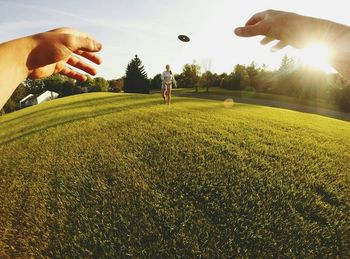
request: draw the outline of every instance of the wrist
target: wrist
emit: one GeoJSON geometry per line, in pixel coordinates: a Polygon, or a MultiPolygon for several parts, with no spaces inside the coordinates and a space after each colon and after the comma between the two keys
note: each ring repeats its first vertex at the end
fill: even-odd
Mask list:
{"type": "Polygon", "coordinates": [[[31,74],[36,67],[35,66],[35,57],[34,53],[37,48],[38,48],[39,44],[39,40],[36,34],[32,36],[30,36],[20,39],[23,41],[19,44],[23,46],[23,54],[22,54],[26,63],[25,64],[26,69],[27,77],[31,74]]]}
{"type": "Polygon", "coordinates": [[[1,61],[0,68],[1,72],[0,81],[0,107],[2,107],[20,83],[27,78],[30,72],[27,65],[28,59],[33,48],[34,48],[33,44],[34,42],[28,37],[14,40],[0,44],[0,51],[1,61]]]}
{"type": "Polygon", "coordinates": [[[27,37],[26,37],[6,42],[2,44],[1,45],[1,55],[2,59],[7,60],[11,60],[16,67],[16,74],[26,78],[29,75],[30,71],[28,64],[28,62],[30,54],[35,47],[34,41],[31,36],[27,37]]]}
{"type": "Polygon", "coordinates": [[[345,25],[326,20],[323,19],[311,18],[311,22],[313,26],[315,29],[313,33],[313,37],[314,36],[316,41],[325,44],[328,48],[333,48],[337,41],[341,40],[343,38],[348,36],[350,32],[350,27],[349,27],[345,25]]]}

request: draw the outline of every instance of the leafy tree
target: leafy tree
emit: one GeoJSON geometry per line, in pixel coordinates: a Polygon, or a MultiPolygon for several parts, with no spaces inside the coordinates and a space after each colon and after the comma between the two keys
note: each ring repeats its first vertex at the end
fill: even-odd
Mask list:
{"type": "Polygon", "coordinates": [[[87,76],[87,80],[85,81],[77,81],[76,84],[79,88],[80,87],[82,92],[84,93],[88,92],[89,89],[93,88],[95,83],[93,79],[88,75],[87,76]]]}
{"type": "Polygon", "coordinates": [[[31,94],[36,95],[43,93],[45,90],[45,85],[43,80],[37,79],[35,80],[27,78],[23,83],[23,84],[26,89],[27,94],[31,94]]]}
{"type": "Polygon", "coordinates": [[[247,68],[246,66],[246,70],[249,77],[250,83],[250,87],[255,91],[259,89],[259,84],[258,86],[257,80],[259,75],[262,71],[262,69],[261,69],[257,66],[255,62],[252,62],[247,68]]]}
{"type": "Polygon", "coordinates": [[[246,70],[250,79],[253,79],[259,75],[260,71],[260,70],[255,62],[252,62],[247,68],[246,66],[246,70]]]}
{"type": "Polygon", "coordinates": [[[219,76],[215,73],[213,73],[210,71],[206,71],[201,77],[201,85],[206,88],[206,92],[209,92],[209,87],[218,86],[220,86],[221,81],[219,76]]]}
{"type": "Polygon", "coordinates": [[[71,95],[75,95],[85,93],[84,89],[82,88],[78,85],[77,86],[77,82],[75,82],[72,87],[71,90],[71,95]]]}
{"type": "Polygon", "coordinates": [[[179,87],[194,87],[197,93],[199,89],[200,77],[200,73],[201,67],[197,64],[194,62],[191,64],[187,64],[183,67],[183,71],[179,77],[178,78],[178,83],[179,87]]]}
{"type": "Polygon", "coordinates": [[[227,73],[222,73],[222,74],[218,76],[218,78],[220,81],[219,86],[223,88],[225,88],[226,81],[227,81],[229,76],[228,75],[227,73]]]}
{"type": "Polygon", "coordinates": [[[3,108],[3,112],[6,113],[12,112],[18,109],[19,106],[18,105],[20,100],[24,98],[27,94],[27,90],[24,84],[20,84],[16,89],[10,98],[6,103],[3,108]]]}
{"type": "Polygon", "coordinates": [[[118,79],[110,80],[109,83],[109,91],[112,92],[121,92],[124,88],[124,79],[122,78],[118,79]]]}
{"type": "Polygon", "coordinates": [[[143,65],[142,66],[142,62],[136,54],[135,58],[130,61],[127,67],[126,72],[126,76],[124,82],[124,91],[127,93],[142,93],[146,94],[149,93],[149,89],[150,87],[148,78],[143,65]]]}
{"type": "Polygon", "coordinates": [[[45,90],[57,92],[58,94],[66,96],[67,94],[67,90],[64,91],[63,89],[63,85],[68,79],[67,77],[59,74],[55,74],[45,79],[43,79],[44,89],[45,90]]]}
{"type": "Polygon", "coordinates": [[[236,65],[234,75],[236,82],[238,82],[239,86],[238,90],[251,90],[250,85],[250,78],[247,71],[246,67],[243,65],[236,65]]]}
{"type": "Polygon", "coordinates": [[[25,84],[20,84],[16,89],[12,95],[11,97],[15,100],[18,101],[24,98],[27,94],[27,90],[24,85],[25,84]]]}
{"type": "Polygon", "coordinates": [[[77,93],[81,93],[80,88],[79,90],[77,85],[76,87],[76,81],[67,77],[63,75],[57,74],[55,74],[45,79],[43,79],[44,89],[44,90],[51,91],[58,93],[60,97],[63,97],[72,95],[77,93]]]}
{"type": "Polygon", "coordinates": [[[4,113],[8,113],[16,111],[18,108],[18,103],[12,98],[10,98],[6,103],[3,108],[4,113]]]}
{"type": "Polygon", "coordinates": [[[60,87],[59,92],[58,92],[60,96],[60,97],[64,97],[69,96],[73,94],[73,89],[75,86],[75,81],[73,80],[66,80],[68,81],[64,81],[60,87]]]}
{"type": "Polygon", "coordinates": [[[342,110],[349,112],[350,112],[350,86],[348,83],[344,82],[344,85],[339,88],[335,89],[334,90],[334,95],[336,102],[342,110]]]}
{"type": "Polygon", "coordinates": [[[259,73],[254,79],[252,83],[252,87],[258,92],[269,92],[270,90],[271,89],[275,88],[276,83],[276,72],[266,70],[266,68],[262,68],[259,73]]]}
{"type": "Polygon", "coordinates": [[[237,64],[239,65],[236,65],[233,72],[225,78],[224,78],[222,86],[227,89],[232,90],[250,90],[250,79],[245,66],[243,65],[237,64]]]}
{"type": "Polygon", "coordinates": [[[94,79],[94,85],[92,89],[91,87],[91,92],[107,92],[109,87],[109,84],[107,80],[101,77],[98,77],[94,79]]]}

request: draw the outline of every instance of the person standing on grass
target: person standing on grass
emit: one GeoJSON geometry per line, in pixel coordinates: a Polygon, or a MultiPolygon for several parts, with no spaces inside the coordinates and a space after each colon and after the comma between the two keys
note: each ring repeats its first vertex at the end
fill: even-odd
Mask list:
{"type": "Polygon", "coordinates": [[[170,105],[171,101],[171,94],[173,83],[176,88],[176,81],[174,76],[170,68],[170,65],[166,65],[166,70],[162,73],[161,77],[162,81],[162,96],[164,100],[164,104],[166,104],[170,105]]]}

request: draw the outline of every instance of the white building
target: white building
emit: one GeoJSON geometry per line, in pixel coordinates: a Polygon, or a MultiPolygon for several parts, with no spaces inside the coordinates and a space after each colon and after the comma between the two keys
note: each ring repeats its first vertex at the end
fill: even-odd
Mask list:
{"type": "Polygon", "coordinates": [[[22,108],[23,108],[46,102],[57,98],[59,95],[58,93],[50,91],[47,91],[45,92],[39,96],[35,96],[32,94],[30,94],[19,101],[19,107],[22,108]]]}

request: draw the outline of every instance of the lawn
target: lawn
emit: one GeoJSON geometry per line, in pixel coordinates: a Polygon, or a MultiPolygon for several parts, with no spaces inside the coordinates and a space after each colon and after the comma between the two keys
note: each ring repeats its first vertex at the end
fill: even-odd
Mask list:
{"type": "Polygon", "coordinates": [[[280,257],[350,257],[350,123],[314,115],[273,108],[239,104],[227,109],[222,102],[187,98],[175,98],[172,107],[162,105],[158,95],[137,95],[97,93],[64,98],[13,113],[0,118],[0,257],[67,257],[119,257],[171,258],[176,257],[261,257],[275,258],[280,257]]]}
{"type": "MultiPolygon", "coordinates": [[[[229,90],[218,87],[210,87],[208,93],[205,88],[199,88],[199,94],[221,95],[231,97],[250,98],[257,99],[282,102],[303,105],[313,107],[322,108],[337,111],[341,111],[341,108],[336,104],[324,101],[320,101],[304,100],[289,96],[275,95],[277,94],[261,93],[257,92],[245,91],[229,90]]],[[[181,88],[172,90],[176,93],[195,93],[195,90],[192,88],[181,88]]]]}

